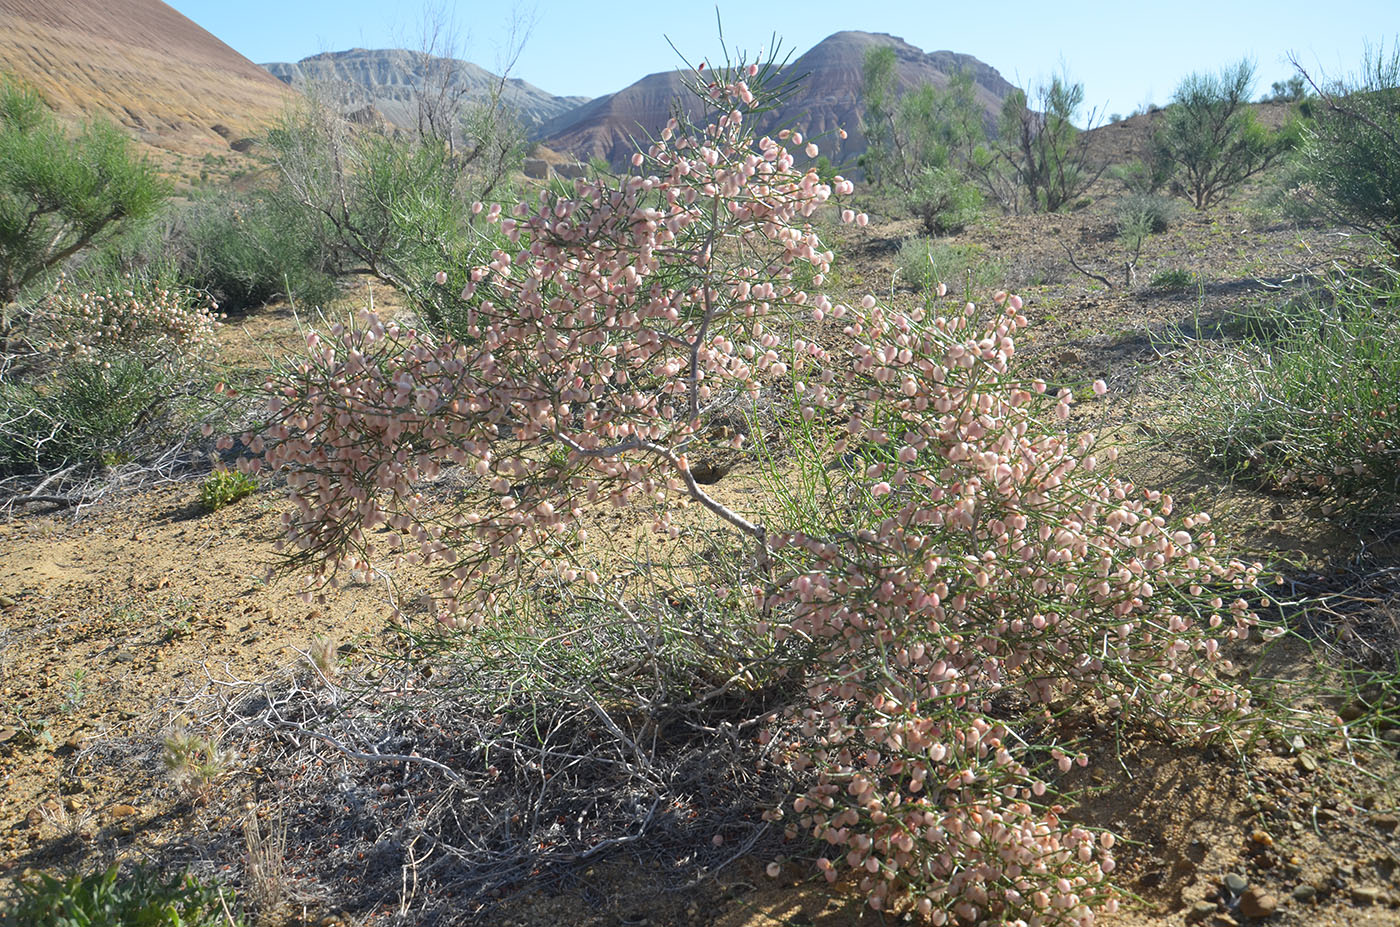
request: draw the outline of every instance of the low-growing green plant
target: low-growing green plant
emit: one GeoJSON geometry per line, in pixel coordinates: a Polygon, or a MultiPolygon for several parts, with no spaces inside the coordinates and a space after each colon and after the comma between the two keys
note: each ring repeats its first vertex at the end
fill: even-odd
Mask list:
{"type": "Polygon", "coordinates": [[[258,487],[257,480],[239,471],[220,468],[213,471],[202,483],[200,489],[200,502],[209,511],[216,511],[243,499],[254,493],[258,487]]]}
{"type": "Polygon", "coordinates": [[[1120,228],[1133,223],[1144,226],[1150,234],[1159,234],[1167,231],[1176,220],[1180,210],[1174,201],[1151,193],[1133,193],[1119,199],[1114,205],[1113,214],[1120,228]]]}
{"type": "Polygon", "coordinates": [[[1240,341],[1224,349],[1193,345],[1187,371],[1192,385],[1186,396],[1190,433],[1211,458],[1231,473],[1255,479],[1269,486],[1302,488],[1340,504],[1370,506],[1393,500],[1400,489],[1400,358],[1394,347],[1400,340],[1400,274],[1380,268],[1372,280],[1349,274],[1333,281],[1323,296],[1277,305],[1248,325],[1240,341]]]}
{"type": "Polygon", "coordinates": [[[165,876],[153,868],[137,867],[124,875],[116,864],[106,870],[85,875],[56,876],[42,873],[19,880],[11,898],[0,911],[0,927],[240,927],[245,922],[234,905],[236,899],[232,891],[203,883],[188,874],[165,876]]]}
{"type": "Polygon", "coordinates": [[[987,258],[982,248],[972,244],[944,242],[918,237],[905,240],[896,259],[897,281],[924,290],[931,290],[941,285],[952,292],[965,292],[990,290],[1000,283],[1003,268],[997,263],[987,258]]]}
{"type": "Polygon", "coordinates": [[[1149,285],[1154,289],[1172,292],[1181,291],[1191,286],[1195,279],[1194,274],[1189,270],[1182,268],[1169,268],[1160,271],[1153,275],[1149,285]]]}
{"type": "Polygon", "coordinates": [[[982,194],[951,167],[935,168],[929,167],[920,172],[906,200],[909,209],[921,222],[925,232],[930,235],[945,235],[960,232],[981,217],[982,194]]]}

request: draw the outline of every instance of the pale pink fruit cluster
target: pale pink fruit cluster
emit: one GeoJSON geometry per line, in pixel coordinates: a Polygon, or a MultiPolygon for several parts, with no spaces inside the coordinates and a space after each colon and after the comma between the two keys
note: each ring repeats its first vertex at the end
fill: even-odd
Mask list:
{"type": "MultiPolygon", "coordinates": [[[[802,145],[800,133],[754,140],[745,128],[744,108],[756,98],[740,74],[706,92],[721,103],[715,122],[695,134],[669,124],[642,160],[649,173],[614,180],[577,180],[567,197],[550,190],[505,212],[499,205],[473,207],[510,245],[470,273],[461,344],[364,314],[355,324],[308,335],[309,359],[268,386],[275,397],[269,427],[244,439],[261,458],[249,464],[286,470],[299,510],[288,518],[289,541],[314,569],[310,588],[335,581],[338,570],[366,571],[378,553],[443,566],[437,604],[446,622],[468,625],[486,613],[525,549],[558,547],[585,503],[694,498],[717,509],[690,477],[686,453],[713,402],[760,390],[762,380],[786,374],[779,334],[765,324],[775,315],[831,309],[828,298],[803,292],[792,284],[794,266],[808,264],[819,286],[833,256],[806,221],[834,192],[814,172],[799,168],[784,144],[802,145]],[[415,486],[450,463],[469,467],[498,500],[441,524],[422,521],[415,486]],[[562,465],[542,448],[562,453],[562,465]]],[[[736,528],[757,534],[759,528],[723,509],[736,528]]],[[[837,192],[850,192],[850,182],[837,178],[837,192]]]]}
{"type": "Polygon", "coordinates": [[[768,602],[771,610],[792,616],[773,633],[809,642],[821,669],[810,671],[796,738],[784,745],[796,768],[816,772],[811,785],[793,804],[789,833],[804,831],[835,848],[820,864],[830,879],[850,867],[877,908],[905,899],[936,923],[987,918],[1000,922],[1088,924],[1109,899],[1103,877],[1113,870],[1110,843],[1064,821],[1032,767],[1037,752],[1069,769],[1069,748],[991,717],[996,703],[1048,704],[1060,698],[1084,699],[1193,738],[1212,734],[1248,710],[1248,692],[1235,682],[1221,645],[1247,637],[1256,621],[1241,595],[1256,582],[1259,566],[1215,559],[1206,516],[1174,518],[1171,499],[1104,474],[1093,434],[1071,437],[1057,422],[1067,417],[1071,395],[1044,396],[1044,383],[1022,385],[1008,375],[1016,330],[1026,324],[1019,299],[999,294],[1000,308],[983,313],[970,303],[938,317],[887,312],[868,299],[858,308],[835,307],[850,346],[842,358],[810,350],[811,367],[796,371],[801,417],[842,423],[830,452],[850,460],[854,496],[839,537],[793,532],[773,539],[773,548],[795,569],[768,602]]]}
{"type": "Polygon", "coordinates": [[[940,316],[886,311],[869,295],[856,306],[836,305],[819,290],[833,258],[807,220],[833,193],[787,149],[810,144],[798,134],[754,140],[744,127],[766,98],[746,84],[747,68],[701,89],[717,106],[715,121],[697,132],[673,122],[635,163],[637,176],[576,181],[568,197],[549,191],[509,209],[479,204],[473,210],[509,244],[469,273],[461,343],[364,313],[354,324],[307,336],[308,358],[273,378],[268,427],[243,437],[256,457],[247,466],[285,472],[298,508],[284,518],[295,558],[313,571],[307,594],[383,559],[433,564],[441,571],[435,603],[444,622],[463,627],[486,619],[523,564],[545,562],[565,580],[597,581],[574,554],[588,539],[578,520],[586,505],[698,501],[755,542],[766,631],[805,685],[778,744],[805,786],[790,806],[770,813],[829,848],[818,863],[831,879],[850,869],[874,907],[908,906],[928,921],[1084,925],[1115,903],[1106,884],[1114,838],[1070,824],[1049,795],[1049,767],[1087,760],[1031,710],[1068,696],[1204,737],[1249,709],[1221,646],[1249,634],[1254,621],[1241,597],[1258,568],[1215,559],[1205,516],[1176,518],[1171,501],[1104,473],[1113,451],[1066,430],[1072,398],[1010,376],[1022,302],[1002,294],[987,311],[967,303],[940,316]],[[796,397],[794,425],[837,436],[813,467],[850,466],[819,504],[839,514],[826,534],[811,525],[763,525],[719,503],[692,479],[687,454],[716,405],[773,384],[796,397]],[[443,515],[428,510],[417,488],[449,466],[463,466],[491,492],[443,515]],[[812,292],[794,286],[794,267],[810,265],[812,292]],[[797,338],[799,317],[815,335],[797,338]]]}
{"type": "Polygon", "coordinates": [[[129,288],[73,291],[65,282],[39,309],[33,322],[44,338],[43,350],[90,360],[98,360],[109,350],[136,351],[144,355],[162,358],[203,354],[213,346],[220,318],[211,299],[178,287],[167,287],[131,278],[129,288]]]}

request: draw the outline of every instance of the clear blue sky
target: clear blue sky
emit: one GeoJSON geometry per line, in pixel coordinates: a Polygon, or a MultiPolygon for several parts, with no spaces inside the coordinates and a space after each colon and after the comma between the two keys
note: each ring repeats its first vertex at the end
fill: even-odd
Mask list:
{"type": "MultiPolygon", "coordinates": [[[[1400,30],[1400,4],[1393,0],[1209,0],[1118,0],[1109,4],[1064,0],[903,0],[899,2],[813,0],[778,11],[764,2],[721,0],[719,6],[728,43],[750,49],[765,48],[774,32],[799,54],[833,32],[848,29],[892,33],[927,51],[944,49],[973,54],[1017,84],[1046,77],[1063,63],[1071,77],[1084,83],[1088,101],[1110,112],[1126,113],[1146,102],[1166,103],[1180,77],[1192,71],[1215,70],[1248,54],[1257,64],[1256,96],[1292,73],[1285,58],[1292,51],[1308,66],[1338,77],[1358,66],[1366,42],[1391,44],[1400,30]]],[[[172,6],[255,62],[294,60],[316,53],[356,47],[417,46],[426,7],[444,9],[457,20],[463,57],[496,71],[508,46],[513,14],[531,25],[512,74],[555,94],[597,96],[620,89],[648,73],[675,68],[678,60],[664,39],[668,36],[693,60],[718,49],[714,4],[671,0],[523,0],[512,7],[510,0],[431,0],[427,3],[346,0],[167,0],[172,6]]]]}

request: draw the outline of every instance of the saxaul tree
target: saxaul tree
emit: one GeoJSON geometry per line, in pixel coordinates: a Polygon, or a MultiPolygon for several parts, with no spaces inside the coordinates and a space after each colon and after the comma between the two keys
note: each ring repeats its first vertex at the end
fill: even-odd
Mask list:
{"type": "MultiPolygon", "coordinates": [[[[852,186],[797,167],[794,149],[814,159],[818,149],[797,132],[754,138],[752,114],[763,111],[772,61],[696,73],[709,118],[697,127],[673,120],[624,176],[589,178],[511,206],[474,204],[472,214],[501,244],[466,276],[460,338],[363,313],[354,323],[308,334],[308,357],[269,380],[267,426],[245,435],[253,468],[283,472],[296,507],[284,517],[290,562],[308,572],[307,596],[383,565],[414,563],[437,568],[434,608],[443,626],[463,635],[494,619],[512,585],[543,574],[596,584],[601,579],[579,519],[590,507],[647,502],[659,534],[679,533],[672,505],[700,504],[744,539],[752,555],[745,572],[754,632],[769,642],[789,700],[763,732],[795,779],[795,793],[767,815],[809,846],[829,879],[849,871],[874,908],[907,910],[932,923],[1088,924],[1112,907],[1113,836],[1073,823],[1055,796],[1056,778],[1089,758],[1073,735],[1047,720],[1051,706],[1071,696],[1172,736],[1202,739],[1229,734],[1250,718],[1250,692],[1232,675],[1228,649],[1257,626],[1245,597],[1259,568],[1217,555],[1208,517],[1175,513],[1171,499],[1111,475],[1115,450],[1070,424],[1073,395],[1015,375],[1015,334],[1027,324],[1021,299],[999,292],[987,306],[953,302],[895,311],[868,295],[848,306],[822,292],[833,255],[809,220],[852,186]],[[693,477],[689,455],[711,418],[739,397],[786,396],[785,438],[801,449],[791,467],[820,470],[821,479],[773,480],[812,495],[767,515],[726,506],[693,477]],[[459,506],[428,506],[420,488],[451,466],[476,476],[479,491],[459,506]]],[[[845,222],[864,226],[865,218],[842,208],[845,222]]]]}

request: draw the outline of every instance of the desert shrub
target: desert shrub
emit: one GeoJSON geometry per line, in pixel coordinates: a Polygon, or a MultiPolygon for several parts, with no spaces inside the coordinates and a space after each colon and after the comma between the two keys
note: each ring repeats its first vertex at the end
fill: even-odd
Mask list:
{"type": "Polygon", "coordinates": [[[1195,275],[1189,270],[1182,268],[1167,268],[1155,273],[1150,280],[1149,285],[1154,289],[1172,292],[1184,290],[1191,286],[1195,280],[1195,275]]]}
{"type": "MultiPolygon", "coordinates": [[[[998,167],[1015,180],[1033,211],[1055,212],[1074,202],[1105,171],[1106,165],[1097,161],[1090,153],[1087,134],[1075,124],[1082,114],[1085,96],[1083,84],[1070,81],[1066,76],[1058,75],[1030,92],[1019,88],[1012,91],[1003,102],[997,137],[991,147],[991,154],[983,158],[983,177],[992,177],[998,167]]],[[[1092,128],[1096,121],[1096,112],[1089,112],[1086,125],[1092,128]]]]}
{"type": "Polygon", "coordinates": [[[959,232],[978,220],[981,214],[982,198],[978,190],[950,168],[925,168],[918,176],[907,198],[908,208],[920,221],[926,233],[930,235],[945,235],[959,232]]]}
{"type": "Polygon", "coordinates": [[[42,873],[19,880],[11,898],[0,911],[0,924],[4,927],[240,927],[244,922],[238,914],[233,892],[203,883],[188,874],[166,876],[151,868],[138,867],[124,875],[116,864],[107,870],[86,875],[55,876],[42,873]]]}
{"type": "Polygon", "coordinates": [[[1298,197],[1322,209],[1330,219],[1380,236],[1394,253],[1400,253],[1400,45],[1387,56],[1383,47],[1371,52],[1360,75],[1348,81],[1337,81],[1327,88],[1313,107],[1314,117],[1304,130],[1299,166],[1298,197]]]}
{"type": "Polygon", "coordinates": [[[945,290],[968,294],[985,291],[999,284],[1002,270],[999,264],[986,257],[984,250],[976,244],[944,242],[922,238],[911,238],[902,243],[896,259],[897,277],[899,281],[922,290],[933,290],[941,285],[945,290]]]}
{"type": "Polygon", "coordinates": [[[466,145],[447,144],[438,134],[391,136],[349,125],[326,106],[313,99],[287,114],[268,139],[282,176],[276,196],[303,212],[305,221],[322,232],[334,266],[341,273],[368,273],[401,291],[425,323],[441,331],[457,331],[458,293],[468,281],[460,273],[479,256],[508,243],[483,233],[467,205],[508,193],[508,173],[524,164],[525,141],[497,101],[469,110],[466,145]]]}
{"type": "MultiPolygon", "coordinates": [[[[253,455],[246,469],[284,473],[297,508],[286,517],[288,565],[307,572],[306,596],[318,596],[387,562],[433,565],[439,581],[420,600],[440,621],[440,645],[533,676],[578,677],[576,658],[619,678],[685,662],[660,656],[667,645],[692,653],[690,685],[580,702],[600,720],[633,713],[652,739],[665,719],[746,694],[768,697],[753,723],[795,781],[795,792],[767,815],[816,845],[828,879],[848,869],[874,908],[909,907],[927,920],[1084,924],[1116,904],[1109,886],[1114,838],[1071,823],[1053,797],[1056,777],[1088,759],[1066,723],[1045,724],[1047,705],[1093,703],[1120,720],[1192,740],[1245,733],[1251,702],[1223,650],[1257,624],[1244,599],[1259,569],[1216,554],[1207,516],[1176,514],[1171,499],[1112,476],[1115,449],[1068,425],[1073,396],[1015,374],[1015,334],[1028,324],[1017,296],[890,310],[868,295],[847,306],[821,292],[832,256],[808,220],[824,201],[852,190],[799,169],[788,145],[818,156],[798,132],[755,140],[746,117],[768,103],[758,64],[706,70],[694,89],[711,104],[705,129],[673,121],[624,177],[576,181],[569,196],[551,195],[485,216],[518,249],[465,270],[465,341],[366,314],[307,336],[308,356],[270,378],[266,427],[243,435],[253,455]],[[697,505],[734,534],[728,555],[690,561],[685,587],[728,607],[701,610],[670,586],[630,588],[607,553],[590,544],[584,509],[607,504],[647,506],[658,548],[686,532],[678,503],[697,505]],[[699,437],[720,434],[740,448],[745,433],[717,427],[719,414],[765,397],[784,406],[780,439],[794,455],[769,471],[775,505],[739,511],[709,493],[691,466],[699,437]],[[667,641],[639,617],[657,604],[729,617],[667,641]],[[568,625],[569,648],[557,646],[557,617],[521,619],[522,602],[570,603],[555,591],[573,587],[589,612],[568,625]],[[421,486],[457,466],[476,489],[447,513],[425,507],[421,486]],[[627,647],[575,649],[573,631],[610,640],[634,636],[627,647]],[[812,266],[812,290],[794,288],[794,265],[812,266]]],[[[566,756],[649,757],[615,721],[589,750],[568,739],[566,756]]],[[[569,733],[531,720],[535,740],[569,733]]],[[[515,723],[499,711],[479,724],[515,723]]]]}
{"type": "Polygon", "coordinates": [[[1266,169],[1294,146],[1298,137],[1295,123],[1273,132],[1258,124],[1248,106],[1255,67],[1246,59],[1215,75],[1192,73],[1179,84],[1154,139],[1155,156],[1161,163],[1172,165],[1180,177],[1173,188],[1200,210],[1208,208],[1250,177],[1266,169]]]}
{"type": "Polygon", "coordinates": [[[1172,201],[1163,197],[1150,194],[1131,194],[1121,198],[1114,203],[1113,214],[1120,232],[1130,226],[1145,228],[1149,234],[1157,234],[1167,231],[1176,219],[1178,214],[1176,206],[1172,201]]]}
{"type": "Polygon", "coordinates": [[[100,289],[81,289],[65,282],[32,305],[22,305],[7,351],[0,360],[6,375],[0,389],[0,469],[9,474],[48,470],[66,466],[132,459],[147,442],[170,436],[190,424],[177,422],[185,396],[207,361],[218,323],[212,307],[201,294],[134,276],[100,289]]]}
{"type": "MultiPolygon", "coordinates": [[[[151,214],[165,197],[167,189],[147,162],[132,155],[129,139],[116,127],[96,122],[85,123],[76,136],[69,137],[37,93],[0,74],[0,310],[6,311],[24,288],[39,281],[48,272],[60,268],[69,258],[115,234],[125,224],[151,214]]],[[[7,337],[8,314],[0,325],[0,338],[7,337]]]]}
{"type": "Polygon", "coordinates": [[[1110,177],[1122,184],[1128,194],[1138,196],[1156,195],[1169,181],[1171,172],[1170,165],[1156,158],[1135,159],[1126,163],[1112,165],[1107,172],[1110,177]]]}
{"type": "Polygon", "coordinates": [[[259,306],[283,296],[301,303],[320,304],[332,297],[335,291],[333,272],[337,270],[324,230],[306,212],[295,208],[272,190],[241,194],[216,192],[191,204],[182,211],[172,244],[181,280],[187,285],[211,293],[225,312],[259,306]]]}
{"type": "Polygon", "coordinates": [[[253,494],[258,488],[257,481],[239,471],[220,468],[211,473],[200,486],[200,502],[209,511],[217,511],[253,494]]]}
{"type": "Polygon", "coordinates": [[[1400,369],[1394,346],[1400,336],[1400,280],[1393,270],[1375,270],[1372,280],[1356,275],[1337,277],[1322,295],[1277,305],[1246,323],[1242,339],[1227,348],[1194,347],[1188,367],[1192,389],[1188,392],[1189,430],[1212,459],[1228,471],[1276,487],[1293,487],[1341,503],[1363,507],[1392,502],[1400,488],[1400,369]]]}
{"type": "MultiPolygon", "coordinates": [[[[859,161],[873,187],[895,191],[906,209],[921,221],[928,234],[956,233],[978,218],[981,206],[981,193],[966,179],[986,135],[971,75],[962,71],[951,76],[945,88],[924,84],[897,96],[896,61],[892,47],[869,48],[863,60],[862,122],[867,136],[867,149],[859,161]]],[[[817,174],[828,182],[834,174],[829,162],[817,174]]]]}

